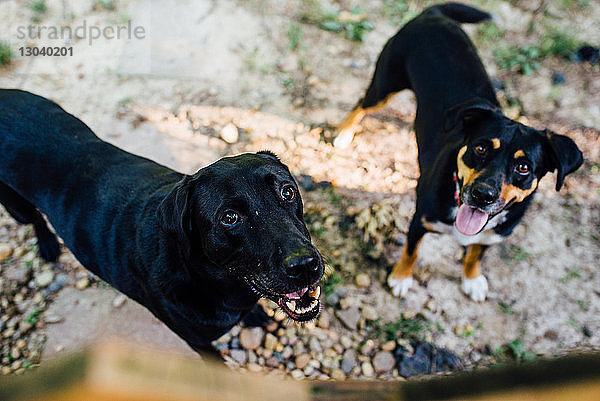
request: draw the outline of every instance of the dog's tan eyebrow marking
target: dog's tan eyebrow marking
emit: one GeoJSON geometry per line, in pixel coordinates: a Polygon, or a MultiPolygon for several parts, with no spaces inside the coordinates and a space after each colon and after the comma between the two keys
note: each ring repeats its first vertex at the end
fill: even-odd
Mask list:
{"type": "Polygon", "coordinates": [[[501,196],[504,200],[506,204],[514,200],[516,202],[521,202],[532,193],[534,192],[537,187],[538,183],[537,177],[531,184],[530,188],[526,189],[522,189],[515,186],[511,184],[507,185],[503,185],[501,193],[501,196]]]}
{"type": "Polygon", "coordinates": [[[477,171],[474,169],[468,167],[464,162],[462,158],[465,153],[467,149],[467,146],[463,146],[459,151],[457,158],[457,174],[458,178],[462,180],[464,186],[468,185],[480,175],[481,175],[483,171],[477,171]]]}
{"type": "Polygon", "coordinates": [[[501,145],[501,143],[499,139],[497,138],[492,138],[491,140],[493,147],[493,149],[499,149],[501,145]]]}
{"type": "Polygon", "coordinates": [[[513,156],[515,160],[516,159],[520,157],[525,157],[525,154],[523,150],[519,150],[515,152],[513,156]]]}

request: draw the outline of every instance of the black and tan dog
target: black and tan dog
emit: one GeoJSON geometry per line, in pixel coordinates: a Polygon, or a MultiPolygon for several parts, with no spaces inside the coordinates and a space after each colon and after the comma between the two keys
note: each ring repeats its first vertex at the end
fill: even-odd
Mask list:
{"type": "Polygon", "coordinates": [[[101,140],[83,123],[47,99],[19,90],[0,90],[0,202],[18,222],[34,224],[41,256],[50,262],[56,260],[60,253],[59,243],[40,212],[44,213],[66,245],[86,268],[146,307],[196,350],[210,351],[210,342],[226,332],[252,309],[260,297],[267,297],[276,302],[295,321],[313,320],[320,310],[318,282],[323,274],[323,260],[311,241],[303,219],[303,206],[297,186],[287,167],[268,151],[224,158],[192,175],[184,175],[142,157],[135,156],[101,140]]]}
{"type": "Polygon", "coordinates": [[[373,77],[364,97],[340,126],[336,146],[345,145],[352,139],[355,124],[367,113],[377,110],[394,94],[404,89],[411,89],[416,93],[417,111],[414,125],[417,139],[420,176],[417,187],[416,211],[410,224],[407,241],[401,258],[387,279],[394,295],[403,297],[413,284],[412,274],[417,255],[418,244],[426,232],[452,233],[467,250],[464,262],[462,290],[474,300],[485,300],[488,289],[487,281],[480,271],[480,261],[487,246],[499,242],[511,233],[524,214],[541,179],[547,172],[557,171],[556,191],[560,190],[566,175],[576,170],[582,163],[582,154],[571,139],[547,130],[539,131],[503,116],[489,79],[473,45],[456,22],[477,22],[490,18],[489,14],[461,4],[448,3],[429,8],[405,26],[387,42],[379,57],[373,77]]]}

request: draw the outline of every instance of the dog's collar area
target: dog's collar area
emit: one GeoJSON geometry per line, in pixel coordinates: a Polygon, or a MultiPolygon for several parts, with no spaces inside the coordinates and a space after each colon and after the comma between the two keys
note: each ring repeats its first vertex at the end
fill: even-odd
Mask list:
{"type": "Polygon", "coordinates": [[[454,171],[453,174],[453,181],[455,185],[454,198],[455,202],[457,206],[460,206],[460,188],[457,175],[457,171],[454,171]]]}

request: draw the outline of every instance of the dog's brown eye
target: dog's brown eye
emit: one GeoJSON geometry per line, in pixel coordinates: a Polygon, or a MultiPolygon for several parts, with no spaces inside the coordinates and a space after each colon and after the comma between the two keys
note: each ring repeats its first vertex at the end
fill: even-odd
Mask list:
{"type": "Polygon", "coordinates": [[[294,188],[290,185],[287,185],[283,187],[281,191],[281,195],[282,199],[286,201],[290,201],[294,199],[295,197],[295,192],[294,188]]]}
{"type": "Polygon", "coordinates": [[[524,162],[522,162],[517,164],[516,169],[519,174],[524,175],[528,174],[530,172],[530,168],[528,164],[524,162]]]}
{"type": "Polygon", "coordinates": [[[222,225],[227,227],[231,227],[235,225],[240,221],[240,217],[238,213],[232,210],[227,210],[223,215],[220,220],[220,222],[222,225]]]}
{"type": "Polygon", "coordinates": [[[485,145],[481,144],[477,145],[476,144],[475,149],[474,147],[476,153],[480,155],[484,155],[486,153],[487,149],[487,148],[485,145]]]}

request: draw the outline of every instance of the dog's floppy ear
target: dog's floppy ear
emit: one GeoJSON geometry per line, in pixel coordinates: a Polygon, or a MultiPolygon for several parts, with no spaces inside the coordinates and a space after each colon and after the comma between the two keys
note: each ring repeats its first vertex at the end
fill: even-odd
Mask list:
{"type": "Polygon", "coordinates": [[[157,219],[160,229],[168,235],[171,236],[177,240],[181,254],[184,260],[188,260],[190,255],[191,249],[190,239],[191,229],[190,195],[191,195],[190,183],[191,176],[185,176],[165,197],[161,202],[157,211],[157,219]]]}
{"type": "Polygon", "coordinates": [[[449,109],[444,113],[443,128],[446,132],[455,129],[460,125],[460,128],[500,110],[497,106],[482,98],[477,98],[460,104],[449,109]]]}
{"type": "Polygon", "coordinates": [[[560,190],[563,184],[566,175],[571,173],[578,169],[583,164],[583,155],[573,140],[566,136],[557,134],[547,129],[543,131],[547,142],[548,162],[549,163],[548,170],[550,171],[557,170],[556,192],[560,190]]]}

